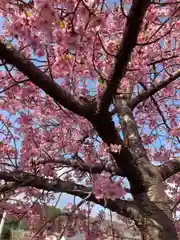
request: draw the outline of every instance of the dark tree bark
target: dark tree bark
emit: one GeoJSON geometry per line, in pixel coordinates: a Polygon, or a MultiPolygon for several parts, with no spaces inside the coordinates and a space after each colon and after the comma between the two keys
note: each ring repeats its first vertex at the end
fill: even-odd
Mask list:
{"type": "Polygon", "coordinates": [[[163,183],[157,183],[150,186],[147,192],[142,193],[134,196],[135,200],[139,206],[142,212],[143,217],[142,222],[140,221],[136,221],[136,224],[140,230],[142,237],[143,240],[155,240],[155,239],[159,240],[178,239],[178,238],[172,217],[172,213],[170,209],[170,205],[169,200],[164,190],[164,188],[163,183]]]}

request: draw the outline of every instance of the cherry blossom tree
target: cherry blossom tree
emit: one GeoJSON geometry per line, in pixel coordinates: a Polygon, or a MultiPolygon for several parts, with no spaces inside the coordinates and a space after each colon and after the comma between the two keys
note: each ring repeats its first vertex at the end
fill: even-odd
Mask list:
{"type": "Polygon", "coordinates": [[[94,205],[98,204],[111,212],[115,212],[122,222],[135,224],[144,240],[176,240],[180,231],[178,216],[180,197],[179,189],[180,177],[178,173],[180,169],[179,149],[180,143],[180,64],[180,2],[176,0],[121,0],[117,2],[106,0],[34,0],[30,1],[16,0],[0,0],[1,24],[0,53],[1,64],[0,73],[1,136],[0,149],[1,209],[8,211],[9,216],[24,219],[32,231],[41,222],[41,226],[34,237],[38,239],[44,239],[54,221],[61,213],[52,218],[42,218],[42,205],[49,204],[57,199],[57,194],[66,193],[82,199],[78,204],[67,205],[63,212],[69,219],[62,227],[62,234],[73,236],[77,231],[81,231],[86,239],[117,239],[121,239],[121,226],[117,229],[111,228],[104,230],[101,224],[105,215],[105,211],[96,213],[96,221],[92,223],[89,219],[94,205]],[[126,178],[129,183],[129,187],[123,184],[126,178]]]}

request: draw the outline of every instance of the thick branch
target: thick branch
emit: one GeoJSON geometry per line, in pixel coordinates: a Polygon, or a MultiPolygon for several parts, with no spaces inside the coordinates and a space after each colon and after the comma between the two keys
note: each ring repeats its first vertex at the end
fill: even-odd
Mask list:
{"type": "Polygon", "coordinates": [[[151,87],[147,90],[141,93],[137,96],[131,99],[128,103],[128,104],[132,109],[136,107],[138,104],[152,96],[159,91],[164,88],[168,86],[167,85],[174,81],[180,77],[180,70],[179,70],[176,72],[164,81],[159,82],[159,83],[154,86],[151,87]]]}
{"type": "MultiPolygon", "coordinates": [[[[105,143],[109,146],[114,145],[121,146],[121,150],[116,152],[117,151],[110,151],[110,152],[114,158],[118,167],[118,168],[122,170],[123,176],[126,176],[130,182],[132,193],[141,193],[146,190],[145,189],[144,181],[142,179],[142,171],[140,171],[144,165],[142,163],[142,159],[135,159],[132,152],[130,150],[124,143],[121,138],[119,134],[119,132],[117,132],[111,117],[110,113],[105,113],[107,114],[100,114],[95,116],[95,119],[93,124],[99,135],[105,143]]],[[[149,176],[146,173],[147,177],[149,176]]]]}
{"type": "MultiPolygon", "coordinates": [[[[137,125],[133,115],[133,111],[132,110],[127,104],[128,101],[124,98],[116,96],[115,101],[115,105],[120,121],[125,144],[132,157],[131,163],[132,164],[126,167],[128,168],[130,166],[131,170],[133,167],[133,176],[131,176],[127,179],[130,181],[132,193],[137,194],[141,193],[147,190],[148,188],[152,183],[152,179],[154,180],[159,178],[160,180],[160,175],[156,169],[150,162],[145,149],[143,145],[141,137],[139,133],[137,125]]],[[[127,154],[127,149],[126,151],[126,156],[127,154]]],[[[121,153],[123,149],[124,150],[122,147],[121,153]]]]}
{"type": "Polygon", "coordinates": [[[53,81],[52,80],[48,75],[44,73],[37,67],[31,62],[27,59],[14,48],[13,47],[9,48],[4,44],[5,43],[0,42],[0,59],[4,60],[5,62],[14,66],[21,72],[31,80],[34,84],[40,88],[47,94],[52,97],[55,101],[59,103],[66,108],[71,111],[81,116],[85,117],[89,116],[89,105],[79,100],[78,100],[68,92],[66,91],[53,81]]]}
{"type": "MultiPolygon", "coordinates": [[[[62,192],[83,198],[87,197],[92,190],[92,189],[87,187],[70,182],[66,182],[59,179],[53,180],[49,179],[25,172],[19,171],[15,171],[17,172],[0,172],[0,180],[3,180],[7,182],[12,182],[16,184],[16,186],[23,187],[32,187],[43,190],[50,191],[55,192],[53,193],[62,192]]],[[[93,202],[109,209],[122,215],[127,217],[131,217],[134,210],[136,206],[134,202],[130,202],[123,200],[117,199],[113,201],[114,200],[108,200],[106,201],[97,199],[93,193],[88,200],[93,202]]]]}
{"type": "Polygon", "coordinates": [[[126,69],[132,53],[133,49],[136,45],[137,39],[143,20],[145,14],[149,5],[150,0],[133,0],[133,1],[128,17],[124,33],[116,59],[115,65],[113,71],[111,80],[102,97],[100,105],[100,111],[104,112],[108,110],[110,104],[111,104],[113,97],[114,97],[119,86],[120,81],[124,76],[126,72],[126,69]]]}
{"type": "Polygon", "coordinates": [[[160,172],[162,176],[163,180],[165,180],[177,173],[180,172],[180,157],[176,157],[178,158],[176,160],[172,160],[164,164],[159,167],[160,168],[160,172]]]}

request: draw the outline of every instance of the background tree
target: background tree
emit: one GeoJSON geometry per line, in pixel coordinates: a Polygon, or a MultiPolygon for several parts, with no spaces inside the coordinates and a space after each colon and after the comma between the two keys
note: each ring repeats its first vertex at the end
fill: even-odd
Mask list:
{"type": "Polygon", "coordinates": [[[4,226],[2,234],[2,240],[10,240],[11,238],[11,230],[14,229],[20,229],[27,230],[27,228],[24,224],[19,222],[19,220],[17,221],[13,219],[11,220],[6,220],[4,226]]]}
{"type": "MultiPolygon", "coordinates": [[[[16,215],[20,218],[24,217],[31,230],[41,218],[41,209],[36,203],[48,204],[56,197],[56,193],[67,193],[83,199],[79,204],[68,207],[64,210],[73,221],[71,228],[62,227],[65,234],[75,234],[76,229],[80,229],[87,239],[105,238],[100,222],[105,216],[101,213],[97,213],[98,222],[90,225],[89,216],[93,209],[93,204],[98,204],[116,213],[125,221],[133,221],[139,229],[143,240],[155,239],[160,240],[178,239],[180,228],[178,221],[179,197],[178,189],[180,164],[179,155],[180,130],[179,119],[180,93],[179,86],[180,18],[180,1],[123,0],[117,3],[104,0],[69,0],[63,1],[55,0],[43,1],[1,0],[0,5],[2,23],[0,49],[1,69],[1,129],[0,161],[2,166],[0,176],[2,181],[1,194],[12,193],[13,202],[1,201],[1,208],[9,210],[9,215],[16,215]],[[86,221],[75,221],[78,213],[84,214],[86,221]],[[130,188],[124,188],[123,179],[129,180],[130,188]],[[131,194],[129,200],[126,196],[127,192],[131,194]]],[[[35,235],[39,239],[49,232],[45,225],[51,221],[45,218],[42,230],[35,235]]],[[[116,234],[112,228],[109,232],[114,240],[116,234]]]]}

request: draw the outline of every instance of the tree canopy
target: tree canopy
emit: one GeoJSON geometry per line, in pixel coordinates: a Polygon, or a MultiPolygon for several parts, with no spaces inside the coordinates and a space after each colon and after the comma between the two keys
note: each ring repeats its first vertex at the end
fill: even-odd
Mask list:
{"type": "Polygon", "coordinates": [[[176,0],[122,0],[118,1],[102,0],[0,0],[1,23],[0,50],[0,104],[1,108],[0,117],[1,124],[0,141],[0,150],[1,209],[7,211],[9,217],[15,217],[26,222],[28,229],[33,231],[41,221],[41,226],[36,232],[34,239],[43,239],[52,231],[53,219],[62,214],[68,215],[68,224],[62,224],[62,234],[73,236],[78,231],[83,232],[85,240],[96,239],[118,239],[122,237],[121,226],[123,222],[127,225],[135,224],[139,231],[143,240],[177,240],[180,232],[179,214],[180,208],[179,174],[180,168],[180,47],[180,2],[176,0]],[[78,202],[67,203],[65,208],[52,218],[42,217],[42,205],[53,204],[57,206],[63,192],[82,199],[78,202]],[[109,222],[119,219],[119,231],[111,227],[105,230],[100,223],[106,218],[107,211],[111,212],[109,222]],[[89,219],[93,213],[97,220],[93,225],[89,219]],[[97,212],[94,207],[98,204],[102,207],[102,211],[97,212]]]}

